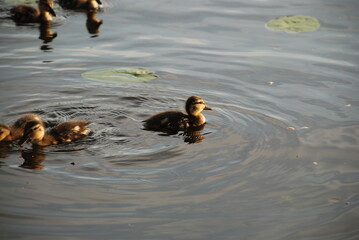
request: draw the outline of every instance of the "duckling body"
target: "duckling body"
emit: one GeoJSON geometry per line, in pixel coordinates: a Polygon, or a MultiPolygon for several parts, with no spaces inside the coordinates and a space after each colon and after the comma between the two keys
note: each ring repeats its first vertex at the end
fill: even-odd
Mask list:
{"type": "Polygon", "coordinates": [[[173,132],[183,131],[189,128],[195,128],[203,125],[207,122],[204,116],[201,112],[204,110],[211,110],[211,108],[207,107],[204,101],[201,97],[196,96],[192,96],[187,99],[186,104],[186,110],[187,114],[179,111],[169,111],[158,113],[143,121],[144,123],[145,130],[175,131],[173,132]]]}
{"type": "Polygon", "coordinates": [[[64,8],[71,9],[84,9],[91,10],[89,9],[96,10],[97,10],[102,3],[100,0],[59,0],[59,4],[64,8]]]}
{"type": "Polygon", "coordinates": [[[167,130],[180,131],[188,128],[189,126],[189,116],[179,111],[165,111],[167,112],[162,112],[155,115],[145,120],[144,121],[144,125],[145,129],[152,130],[167,130]]]}
{"type": "Polygon", "coordinates": [[[31,141],[33,145],[47,146],[70,142],[74,141],[78,139],[82,138],[90,133],[90,130],[88,126],[89,122],[82,120],[76,121],[69,121],[61,123],[55,126],[46,132],[44,127],[40,124],[35,121],[30,122],[25,126],[25,130],[24,135],[21,139],[19,143],[21,145],[30,141],[31,141]]]}
{"type": "Polygon", "coordinates": [[[20,118],[10,127],[4,124],[0,124],[0,141],[13,141],[18,139],[22,137],[23,136],[25,127],[28,122],[36,122],[44,127],[45,125],[43,121],[37,114],[30,113],[24,115],[20,118]]]}
{"type": "Polygon", "coordinates": [[[52,16],[56,16],[56,15],[53,9],[53,1],[51,0],[39,0],[38,6],[39,10],[31,6],[25,5],[17,5],[10,9],[11,17],[15,22],[20,23],[42,23],[51,22],[52,20],[52,16]]]}

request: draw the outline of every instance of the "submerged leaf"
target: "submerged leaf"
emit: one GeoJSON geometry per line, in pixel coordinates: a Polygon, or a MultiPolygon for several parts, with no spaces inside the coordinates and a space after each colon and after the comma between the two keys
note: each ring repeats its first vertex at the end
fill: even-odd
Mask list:
{"type": "Polygon", "coordinates": [[[289,16],[277,18],[273,19],[266,23],[266,27],[270,29],[280,30],[283,31],[292,33],[296,33],[313,31],[319,28],[321,26],[320,25],[319,21],[315,18],[306,16],[302,16],[298,15],[299,16],[289,16]]]}
{"type": "Polygon", "coordinates": [[[82,73],[82,77],[87,79],[101,81],[119,82],[123,82],[138,83],[145,82],[159,78],[153,73],[153,72],[147,69],[141,68],[106,68],[104,69],[98,69],[82,73]]]}

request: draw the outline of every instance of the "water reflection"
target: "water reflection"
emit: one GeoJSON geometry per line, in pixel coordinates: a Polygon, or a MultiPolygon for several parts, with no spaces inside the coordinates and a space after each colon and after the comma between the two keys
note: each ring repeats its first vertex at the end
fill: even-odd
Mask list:
{"type": "Polygon", "coordinates": [[[158,135],[165,136],[178,135],[183,137],[183,141],[186,143],[191,144],[198,143],[202,142],[205,138],[204,135],[208,135],[210,133],[202,134],[202,130],[205,128],[205,124],[202,125],[197,127],[193,127],[189,128],[182,132],[177,131],[165,130],[167,129],[159,130],[154,130],[143,128],[145,129],[143,130],[160,132],[160,134],[158,135]]]}
{"type": "Polygon", "coordinates": [[[39,170],[43,169],[44,166],[41,164],[45,159],[45,155],[43,149],[43,147],[39,146],[33,146],[33,148],[32,149],[22,150],[21,152],[21,156],[24,160],[24,162],[18,167],[30,169],[39,170]]]}
{"type": "Polygon", "coordinates": [[[41,23],[39,27],[39,33],[40,31],[39,39],[43,40],[43,44],[44,42],[45,44],[53,41],[53,39],[57,37],[57,32],[53,33],[51,27],[51,23],[41,23]]]}
{"type": "Polygon", "coordinates": [[[99,29],[101,25],[103,22],[103,20],[101,20],[97,19],[97,14],[96,10],[90,9],[87,12],[87,18],[86,25],[87,29],[90,34],[95,34],[91,37],[97,37],[99,32],[99,29]]]}
{"type": "Polygon", "coordinates": [[[9,142],[0,142],[0,158],[4,158],[8,157],[9,153],[11,150],[11,143],[9,142]]]}
{"type": "MultiPolygon", "coordinates": [[[[24,160],[24,162],[18,167],[36,170],[42,170],[44,167],[43,162],[45,161],[46,157],[45,151],[43,146],[36,145],[32,145],[32,148],[28,149],[21,150],[21,156],[24,160]]],[[[64,149],[56,150],[50,152],[59,153],[64,153],[82,151],[86,149],[87,148],[74,148],[66,149],[66,146],[64,149]]],[[[75,165],[74,161],[70,164],[75,165]]]]}
{"type": "Polygon", "coordinates": [[[40,49],[45,52],[49,52],[54,49],[49,45],[47,44],[43,44],[45,45],[41,45],[40,49]]]}
{"type": "Polygon", "coordinates": [[[183,138],[184,142],[189,143],[187,144],[199,143],[203,141],[204,139],[204,137],[202,133],[200,132],[204,129],[205,125],[206,124],[204,124],[200,126],[195,128],[191,128],[187,130],[183,133],[183,138]]]}

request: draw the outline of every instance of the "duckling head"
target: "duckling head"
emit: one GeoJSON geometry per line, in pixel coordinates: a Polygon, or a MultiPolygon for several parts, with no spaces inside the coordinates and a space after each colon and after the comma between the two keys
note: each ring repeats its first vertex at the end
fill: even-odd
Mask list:
{"type": "Polygon", "coordinates": [[[45,134],[45,130],[43,125],[40,122],[36,121],[31,121],[27,123],[24,129],[24,134],[22,138],[20,139],[19,144],[21,145],[30,141],[40,141],[44,138],[45,134]]]}
{"type": "Polygon", "coordinates": [[[197,96],[192,96],[188,98],[186,102],[186,112],[191,116],[196,116],[200,115],[203,110],[212,110],[211,108],[207,107],[204,101],[201,97],[197,96]]]}
{"type": "Polygon", "coordinates": [[[54,5],[53,1],[51,0],[40,0],[38,4],[39,9],[42,14],[43,14],[46,21],[50,21],[52,20],[52,16],[56,17],[56,14],[53,9],[54,5]]]}
{"type": "Polygon", "coordinates": [[[0,141],[5,140],[9,137],[7,136],[10,136],[11,132],[9,127],[8,126],[4,124],[0,124],[0,141]]]}

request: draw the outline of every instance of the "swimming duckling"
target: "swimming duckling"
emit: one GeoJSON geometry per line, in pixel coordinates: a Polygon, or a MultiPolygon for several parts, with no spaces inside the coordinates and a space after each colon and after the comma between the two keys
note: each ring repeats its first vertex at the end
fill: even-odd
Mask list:
{"type": "Polygon", "coordinates": [[[52,16],[56,17],[56,15],[53,9],[54,4],[52,0],[39,0],[38,5],[39,10],[31,6],[25,5],[17,5],[10,9],[11,17],[15,22],[20,23],[26,23],[51,22],[52,20],[52,16]]]}
{"type": "Polygon", "coordinates": [[[195,128],[201,126],[207,122],[204,116],[201,112],[204,110],[212,110],[211,108],[207,107],[204,101],[201,97],[197,96],[192,96],[187,99],[185,107],[187,114],[183,113],[179,111],[168,111],[159,113],[143,121],[145,129],[148,130],[172,131],[176,132],[185,130],[189,128],[195,128]]]}
{"type": "Polygon", "coordinates": [[[64,8],[71,9],[85,9],[89,10],[90,9],[96,10],[100,7],[98,6],[103,4],[102,3],[101,0],[59,0],[59,4],[64,8]]]}
{"type": "Polygon", "coordinates": [[[24,133],[25,125],[29,122],[35,121],[44,127],[45,125],[41,118],[36,114],[30,113],[24,115],[20,118],[10,127],[4,124],[0,124],[0,141],[13,141],[18,139],[22,137],[24,133]]]}
{"type": "Polygon", "coordinates": [[[89,134],[90,130],[88,126],[89,122],[82,120],[69,121],[61,123],[55,126],[46,132],[44,126],[35,121],[30,122],[26,124],[23,137],[20,139],[19,144],[21,145],[30,141],[31,141],[33,145],[38,145],[43,146],[54,145],[62,143],[71,142],[81,138],[89,134]]]}

